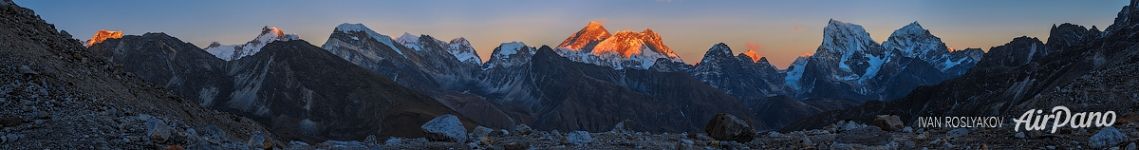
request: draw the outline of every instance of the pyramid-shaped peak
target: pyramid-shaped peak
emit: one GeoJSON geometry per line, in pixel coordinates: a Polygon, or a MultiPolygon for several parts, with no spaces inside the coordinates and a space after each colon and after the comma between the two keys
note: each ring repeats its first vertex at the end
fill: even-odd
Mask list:
{"type": "Polygon", "coordinates": [[[723,43],[716,43],[718,44],[714,44],[708,51],[705,57],[707,57],[709,55],[728,56],[732,56],[732,52],[730,48],[727,44],[723,43]]]}
{"type": "Polygon", "coordinates": [[[597,21],[589,21],[586,26],[586,28],[592,28],[590,27],[599,28],[603,27],[603,24],[601,22],[597,21]]]}
{"type": "Polygon", "coordinates": [[[903,30],[921,31],[925,31],[925,30],[919,23],[915,21],[901,28],[903,30]]]}
{"type": "Polygon", "coordinates": [[[913,35],[930,35],[930,33],[925,29],[919,23],[915,21],[899,29],[894,31],[891,35],[892,36],[913,35]]]}
{"type": "Polygon", "coordinates": [[[572,50],[579,50],[587,45],[591,43],[598,42],[607,38],[611,36],[608,30],[604,28],[600,22],[596,21],[590,21],[587,25],[580,30],[563,41],[558,47],[565,48],[572,50]]]}

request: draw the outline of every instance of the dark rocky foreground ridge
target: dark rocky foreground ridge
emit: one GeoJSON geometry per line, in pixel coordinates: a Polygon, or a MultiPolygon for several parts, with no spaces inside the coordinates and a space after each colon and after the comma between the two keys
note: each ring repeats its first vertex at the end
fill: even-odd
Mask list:
{"type": "Polygon", "coordinates": [[[210,147],[228,149],[258,147],[278,140],[268,130],[252,120],[234,115],[200,107],[191,100],[184,99],[166,89],[144,82],[138,77],[94,56],[67,34],[46,23],[30,10],[15,5],[7,0],[0,3],[0,72],[0,104],[4,109],[0,110],[0,134],[3,138],[0,149],[113,149],[205,148],[210,147]]]}

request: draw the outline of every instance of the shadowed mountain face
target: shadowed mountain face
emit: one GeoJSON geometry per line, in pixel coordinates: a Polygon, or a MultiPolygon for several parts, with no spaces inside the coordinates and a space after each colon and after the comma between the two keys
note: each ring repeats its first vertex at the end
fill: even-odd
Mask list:
{"type": "Polygon", "coordinates": [[[130,35],[117,39],[113,39],[98,43],[88,48],[91,52],[117,64],[123,64],[123,71],[131,72],[148,82],[171,89],[188,99],[197,100],[201,106],[211,106],[219,99],[224,100],[229,98],[230,91],[233,91],[231,86],[214,86],[232,84],[232,78],[226,75],[226,62],[212,55],[189,43],[182,42],[178,39],[162,33],[148,33],[141,36],[135,35],[130,35]]]}
{"type": "Polygon", "coordinates": [[[380,34],[361,24],[341,24],[336,27],[326,43],[322,47],[329,52],[358,66],[424,94],[430,96],[435,100],[485,126],[497,128],[506,128],[513,127],[516,123],[504,112],[498,109],[496,105],[468,91],[478,91],[477,87],[480,83],[481,72],[480,59],[467,41],[462,38],[457,38],[447,43],[426,35],[418,36],[407,34],[398,43],[389,36],[380,34]]]}
{"type": "Polygon", "coordinates": [[[1132,1],[1132,5],[1123,8],[1115,23],[1102,33],[1095,28],[1089,29],[1081,26],[1066,24],[1054,27],[1048,43],[1044,44],[1035,38],[1019,37],[1005,45],[994,47],[975,68],[959,78],[946,81],[935,86],[919,88],[904,98],[894,102],[872,103],[848,110],[832,112],[806,119],[784,129],[791,130],[816,127],[833,121],[850,119],[868,121],[875,115],[892,114],[901,116],[904,121],[908,122],[920,116],[992,116],[1015,117],[1030,109],[1045,109],[1061,105],[1066,106],[1074,110],[1131,112],[1135,111],[1138,97],[1132,93],[1139,92],[1135,89],[1138,78],[1133,75],[1135,68],[1139,68],[1139,50],[1134,46],[1139,39],[1135,33],[1139,30],[1134,23],[1126,19],[1139,13],[1134,9],[1136,1],[1132,1]]]}
{"type": "Polygon", "coordinates": [[[747,101],[754,100],[761,100],[769,96],[780,95],[786,94],[784,82],[784,75],[778,71],[764,58],[750,58],[754,56],[746,55],[742,53],[737,56],[733,56],[732,50],[725,44],[719,43],[710,48],[700,63],[696,65],[691,74],[695,78],[702,81],[739,99],[747,101]]]}
{"type": "MultiPolygon", "coordinates": [[[[741,116],[747,116],[747,109],[736,99],[693,78],[682,72],[672,72],[668,73],[633,69],[617,70],[607,67],[575,62],[559,55],[551,48],[544,46],[534,51],[530,62],[512,67],[516,78],[493,78],[487,83],[518,83],[488,86],[512,86],[503,90],[486,93],[499,101],[504,107],[519,113],[524,122],[528,122],[538,129],[559,129],[601,131],[609,130],[616,124],[623,121],[631,128],[644,131],[697,132],[716,113],[725,112],[741,116]]],[[[753,122],[752,117],[741,117],[753,122]]],[[[523,52],[511,54],[525,54],[529,52],[523,52]]]]}
{"type": "Polygon", "coordinates": [[[123,66],[128,71],[138,75],[152,83],[165,86],[184,96],[194,98],[202,105],[245,115],[270,126],[273,132],[282,137],[312,141],[327,139],[361,139],[366,135],[422,136],[418,126],[438,115],[454,112],[429,97],[403,87],[385,78],[381,77],[301,40],[271,42],[257,53],[237,60],[226,62],[209,56],[205,51],[160,33],[151,33],[141,36],[128,36],[120,40],[115,39],[93,46],[91,50],[123,66]]]}

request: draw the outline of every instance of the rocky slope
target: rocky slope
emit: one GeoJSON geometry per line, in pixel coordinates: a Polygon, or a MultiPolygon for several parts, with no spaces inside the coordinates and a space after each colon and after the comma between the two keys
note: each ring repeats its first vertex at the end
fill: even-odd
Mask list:
{"type": "Polygon", "coordinates": [[[464,38],[457,38],[447,42],[440,41],[428,36],[405,35],[399,40],[393,40],[389,36],[380,34],[362,24],[341,24],[334,29],[327,42],[323,44],[322,48],[352,63],[416,91],[432,97],[433,99],[483,125],[493,127],[507,127],[515,125],[514,120],[492,103],[470,91],[481,91],[477,88],[481,83],[482,72],[481,59],[473,53],[477,53],[464,38]]]}
{"type": "Polygon", "coordinates": [[[119,148],[132,149],[185,148],[198,149],[239,149],[277,145],[275,136],[260,134],[267,132],[265,128],[249,119],[200,107],[194,100],[184,99],[159,86],[152,86],[134,75],[111,63],[105,61],[85,49],[82,43],[42,20],[31,10],[17,6],[8,0],[0,1],[0,56],[0,86],[0,105],[7,109],[0,111],[1,140],[0,149],[115,149],[119,148]]]}

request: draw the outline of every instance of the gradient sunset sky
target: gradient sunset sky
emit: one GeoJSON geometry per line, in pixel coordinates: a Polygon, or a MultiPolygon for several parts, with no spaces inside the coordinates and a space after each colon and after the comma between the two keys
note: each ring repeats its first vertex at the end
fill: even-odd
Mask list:
{"type": "Polygon", "coordinates": [[[592,20],[600,21],[612,32],[650,28],[661,34],[666,44],[679,53],[686,62],[695,64],[714,43],[723,42],[731,46],[735,53],[740,53],[751,45],[780,68],[785,68],[796,56],[814,52],[821,42],[822,30],[830,18],[864,26],[877,42],[883,42],[894,30],[916,20],[954,49],[974,47],[986,49],[1006,43],[1015,37],[1028,36],[1045,39],[1052,24],[1068,23],[1105,28],[1127,2],[1122,0],[1095,0],[1089,1],[1055,0],[1010,1],[1000,0],[900,0],[844,1],[801,0],[789,1],[725,0],[589,0],[555,1],[491,0],[409,0],[405,1],[355,0],[317,1],[287,0],[204,0],[182,1],[122,0],[16,0],[17,4],[33,9],[47,21],[83,40],[88,39],[98,29],[122,30],[127,34],[136,35],[148,32],[163,32],[203,47],[214,41],[229,44],[243,43],[253,39],[265,25],[282,27],[286,33],[294,33],[317,46],[323,44],[336,25],[343,23],[362,23],[382,34],[397,37],[405,32],[416,34],[428,34],[445,41],[457,37],[465,37],[472,42],[483,60],[487,60],[492,50],[501,42],[521,41],[533,46],[548,45],[555,46],[592,20]]]}

